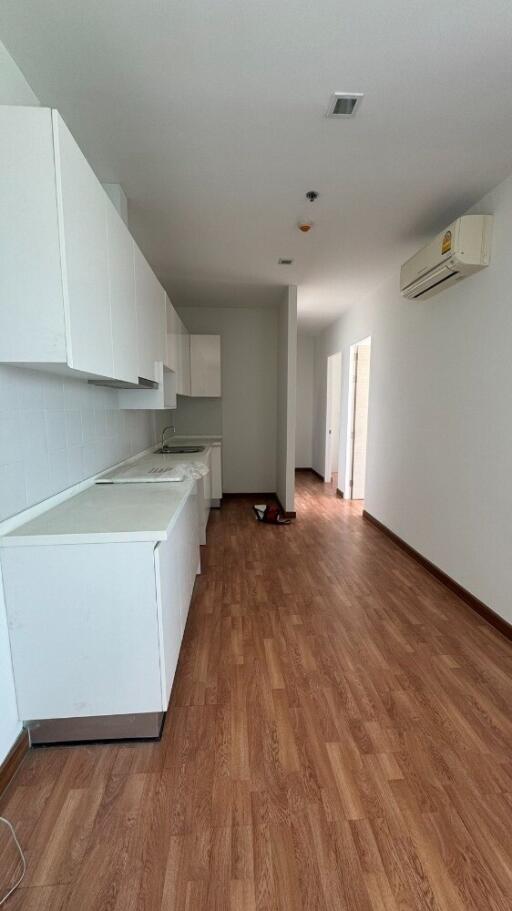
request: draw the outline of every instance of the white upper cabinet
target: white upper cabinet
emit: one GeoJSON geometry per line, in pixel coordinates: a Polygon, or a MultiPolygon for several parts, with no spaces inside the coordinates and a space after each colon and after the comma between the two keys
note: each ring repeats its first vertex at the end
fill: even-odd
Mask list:
{"type": "Polygon", "coordinates": [[[190,334],[174,308],[168,298],[166,298],[166,326],[167,332],[166,365],[176,374],[176,393],[182,395],[190,395],[190,334]]]}
{"type": "Polygon", "coordinates": [[[135,294],[134,255],[134,246],[133,241],[121,217],[110,200],[107,204],[107,231],[112,332],[112,341],[115,377],[126,382],[137,383],[138,377],[137,328],[135,294]]]}
{"type": "Polygon", "coordinates": [[[176,374],[172,371],[167,369],[162,362],[157,362],[155,366],[155,379],[158,384],[157,388],[143,389],[120,389],[118,393],[118,402],[121,410],[162,410],[175,409],[177,404],[176,397],[176,374]]]}
{"type": "Polygon", "coordinates": [[[178,370],[179,318],[168,297],[166,297],[166,322],[167,340],[166,357],[165,362],[168,368],[177,374],[178,370]]]}
{"type": "Polygon", "coordinates": [[[2,260],[0,271],[0,362],[52,369],[86,377],[101,377],[135,383],[139,376],[155,380],[166,353],[165,292],[132,239],[130,233],[58,113],[46,108],[0,106],[0,245],[2,260]]]}
{"type": "Polygon", "coordinates": [[[57,196],[60,213],[61,245],[63,256],[64,301],[69,323],[68,363],[73,369],[106,377],[114,377],[111,315],[109,292],[109,268],[107,248],[107,205],[106,194],[60,116],[54,111],[55,154],[57,169],[57,196]]]}
{"type": "Polygon", "coordinates": [[[202,335],[192,334],[190,338],[190,370],[191,378],[190,395],[200,397],[221,397],[221,341],[219,335],[202,335]]]}
{"type": "Polygon", "coordinates": [[[166,302],[166,327],[167,331],[166,366],[176,374],[176,393],[180,395],[202,397],[221,397],[221,341],[219,335],[191,335],[167,297],[166,302]]]}
{"type": "Polygon", "coordinates": [[[163,362],[166,348],[166,321],[165,316],[166,296],[164,291],[138,247],[134,244],[135,283],[137,317],[138,361],[138,375],[147,379],[156,380],[156,362],[163,362]]]}
{"type": "Polygon", "coordinates": [[[40,108],[0,106],[0,257],[0,361],[12,363],[61,363],[66,361],[67,347],[63,300],[58,212],[56,196],[54,154],[51,110],[40,108]]]}
{"type": "Polygon", "coordinates": [[[186,327],[178,316],[178,361],[177,384],[177,393],[182,395],[189,396],[191,388],[190,342],[190,335],[186,327]]]}

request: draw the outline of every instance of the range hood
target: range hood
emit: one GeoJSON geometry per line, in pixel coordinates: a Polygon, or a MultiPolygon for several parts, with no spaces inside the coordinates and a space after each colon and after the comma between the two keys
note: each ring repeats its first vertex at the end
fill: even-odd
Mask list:
{"type": "Polygon", "coordinates": [[[120,380],[99,378],[97,379],[89,379],[88,383],[92,385],[121,389],[138,389],[145,390],[158,388],[158,384],[156,381],[147,379],[143,377],[138,377],[138,383],[132,383],[120,380]]]}

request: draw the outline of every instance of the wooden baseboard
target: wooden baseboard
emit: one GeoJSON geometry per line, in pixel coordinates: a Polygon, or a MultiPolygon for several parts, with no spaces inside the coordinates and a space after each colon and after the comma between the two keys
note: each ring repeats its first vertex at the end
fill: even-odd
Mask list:
{"type": "Polygon", "coordinates": [[[285,518],[289,518],[291,519],[296,518],[296,511],[287,511],[284,509],[279,497],[278,498],[277,492],[274,496],[279,506],[280,510],[282,514],[285,518]]]}
{"type": "Polygon", "coordinates": [[[7,756],[0,766],[0,795],[2,794],[18,770],[26,754],[30,747],[28,732],[24,729],[20,734],[7,756]]]}
{"type": "Polygon", "coordinates": [[[270,492],[231,492],[229,493],[223,492],[223,499],[248,498],[259,498],[276,499],[276,496],[275,492],[270,492]]]}
{"type": "Polygon", "coordinates": [[[396,544],[407,553],[432,575],[454,593],[472,609],[508,639],[512,641],[512,626],[491,608],[462,586],[442,570],[426,558],[366,510],[363,510],[363,517],[385,534],[396,544]]]}
{"type": "Polygon", "coordinates": [[[317,470],[312,467],[298,467],[294,470],[297,472],[307,472],[312,473],[318,478],[322,481],[324,481],[324,476],[320,474],[317,470]]]}
{"type": "Polygon", "coordinates": [[[341,489],[337,488],[336,491],[336,496],[343,499],[344,497],[344,493],[341,489]]]}
{"type": "Polygon", "coordinates": [[[296,518],[296,511],[288,511],[284,510],[280,500],[276,492],[247,492],[227,493],[223,492],[223,499],[252,498],[257,502],[261,500],[266,501],[264,500],[276,501],[284,517],[289,518],[296,518]]]}

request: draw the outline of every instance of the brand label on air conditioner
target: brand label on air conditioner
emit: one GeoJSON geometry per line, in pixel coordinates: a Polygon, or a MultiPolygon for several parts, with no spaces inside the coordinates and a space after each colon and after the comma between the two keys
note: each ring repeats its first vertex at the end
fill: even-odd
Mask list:
{"type": "Polygon", "coordinates": [[[452,234],[451,230],[447,230],[443,236],[442,243],[442,255],[446,254],[446,253],[450,252],[452,244],[452,234]]]}

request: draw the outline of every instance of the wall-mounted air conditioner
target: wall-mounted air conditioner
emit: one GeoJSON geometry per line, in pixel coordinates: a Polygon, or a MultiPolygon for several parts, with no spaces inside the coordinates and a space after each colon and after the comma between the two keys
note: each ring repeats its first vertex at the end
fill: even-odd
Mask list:
{"type": "Polygon", "coordinates": [[[457,219],[445,230],[441,232],[427,245],[401,266],[400,289],[403,296],[409,299],[423,299],[433,296],[456,282],[488,266],[490,259],[490,247],[493,215],[466,215],[457,219]]]}

